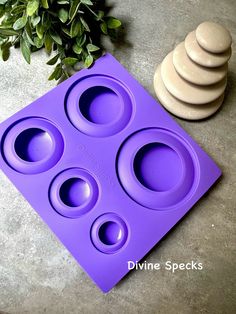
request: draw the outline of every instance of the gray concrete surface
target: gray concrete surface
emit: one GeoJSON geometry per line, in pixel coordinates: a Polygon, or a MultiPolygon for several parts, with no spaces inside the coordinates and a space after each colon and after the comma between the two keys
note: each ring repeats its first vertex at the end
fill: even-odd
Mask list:
{"type": "MultiPolygon", "coordinates": [[[[99,291],[66,250],[4,175],[0,173],[0,313],[7,313],[115,313],[159,313],[164,314],[181,313],[223,313],[232,314],[236,312],[235,259],[236,159],[236,55],[235,51],[236,31],[236,8],[234,0],[219,0],[211,1],[201,0],[177,1],[165,0],[161,1],[153,0],[138,1],[134,0],[113,1],[114,6],[113,13],[124,21],[127,33],[126,43],[120,43],[115,49],[109,44],[109,49],[140,82],[154,96],[152,83],[154,70],[168,52],[202,21],[207,20],[219,21],[230,29],[234,40],[232,57],[230,62],[227,94],[223,108],[209,120],[194,123],[176,119],[213,158],[223,170],[223,176],[217,185],[206,194],[178,226],[145,258],[149,262],[163,262],[170,260],[177,262],[187,262],[194,260],[202,262],[204,267],[202,271],[179,271],[173,274],[165,270],[157,271],[134,271],[119,284],[108,294],[104,295],[99,291]]],[[[33,56],[31,66],[27,65],[21,58],[19,51],[14,51],[8,63],[0,62],[0,121],[4,120],[53,87],[55,83],[46,81],[51,68],[45,65],[46,57],[42,52],[33,56]]]]}

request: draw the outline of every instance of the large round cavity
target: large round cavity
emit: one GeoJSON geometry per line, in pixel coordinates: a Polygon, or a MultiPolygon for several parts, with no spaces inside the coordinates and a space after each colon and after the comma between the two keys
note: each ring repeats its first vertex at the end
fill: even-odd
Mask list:
{"type": "Polygon", "coordinates": [[[15,151],[18,156],[25,161],[30,162],[35,162],[40,161],[44,159],[50,155],[53,149],[53,143],[51,138],[49,134],[45,131],[38,128],[30,128],[20,133],[16,139],[15,144],[15,151]]]}
{"type": "Polygon", "coordinates": [[[119,242],[122,238],[122,231],[120,226],[118,223],[111,221],[107,221],[109,222],[106,222],[100,227],[99,232],[99,237],[100,241],[106,245],[113,245],[119,242]]]}
{"type": "Polygon", "coordinates": [[[141,148],[136,155],[134,161],[134,171],[137,178],[145,187],[151,190],[160,192],[169,190],[177,184],[181,177],[182,172],[182,168],[181,161],[178,155],[173,149],[166,145],[161,143],[150,143],[141,148]]]}
{"type": "Polygon", "coordinates": [[[95,86],[88,89],[82,94],[80,98],[79,103],[80,110],[84,117],[89,121],[96,124],[107,124],[113,122],[117,117],[121,109],[121,103],[118,95],[114,91],[109,88],[102,86],[95,86]]]}
{"type": "Polygon", "coordinates": [[[63,183],[60,189],[60,197],[63,203],[68,206],[73,207],[75,207],[83,205],[89,199],[90,193],[90,189],[88,183],[82,179],[78,178],[73,178],[69,179],[63,183]]]}
{"type": "Polygon", "coordinates": [[[175,133],[161,128],[150,128],[141,130],[128,137],[122,145],[117,158],[117,171],[120,182],[123,188],[132,199],[143,206],[147,208],[158,210],[167,210],[173,208],[181,202],[185,202],[192,194],[195,190],[199,182],[199,167],[198,160],[189,143],[175,133]]]}

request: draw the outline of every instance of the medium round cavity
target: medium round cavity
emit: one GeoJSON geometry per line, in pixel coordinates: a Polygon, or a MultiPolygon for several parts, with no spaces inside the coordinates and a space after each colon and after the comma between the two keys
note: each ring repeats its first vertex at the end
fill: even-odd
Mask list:
{"type": "Polygon", "coordinates": [[[4,157],[8,164],[16,171],[27,174],[33,174],[43,172],[51,168],[58,162],[62,155],[64,150],[64,143],[62,135],[55,125],[49,121],[43,118],[29,118],[22,120],[12,126],[5,134],[2,149],[4,157]]]}
{"type": "Polygon", "coordinates": [[[36,162],[42,160],[51,154],[51,153],[53,149],[53,143],[51,138],[49,134],[45,131],[38,128],[31,128],[24,131],[17,136],[15,143],[15,150],[18,156],[22,159],[29,162],[36,162]]]}
{"type": "Polygon", "coordinates": [[[96,219],[91,229],[91,238],[94,245],[98,250],[104,253],[110,254],[115,253],[122,248],[125,244],[127,240],[128,236],[128,228],[126,223],[121,217],[116,214],[112,213],[104,214],[96,219]]]}
{"type": "Polygon", "coordinates": [[[78,178],[73,178],[69,179],[63,183],[60,189],[60,197],[64,204],[70,207],[76,207],[80,206],[85,203],[89,199],[90,193],[90,189],[88,184],[85,180],[78,178]]]}
{"type": "Polygon", "coordinates": [[[134,172],[137,178],[141,183],[143,185],[150,190],[158,192],[167,191],[173,188],[177,184],[181,177],[182,173],[182,167],[181,160],[177,153],[170,147],[164,144],[160,143],[151,143],[142,147],[138,152],[135,157],[134,162],[134,172]]]}
{"type": "Polygon", "coordinates": [[[98,199],[99,193],[98,185],[95,179],[87,170],[79,168],[70,168],[60,173],[53,181],[50,187],[49,191],[49,195],[50,201],[53,207],[57,212],[66,217],[71,218],[77,218],[91,210],[95,205],[98,199]]]}
{"type": "Polygon", "coordinates": [[[178,204],[187,200],[195,190],[198,184],[199,178],[199,166],[197,157],[187,142],[176,134],[165,129],[153,128],[138,131],[130,136],[122,145],[117,158],[117,170],[119,179],[123,188],[130,197],[138,203],[148,208],[158,210],[163,210],[172,208],[178,204]]]}
{"type": "Polygon", "coordinates": [[[86,119],[91,122],[97,124],[105,124],[112,123],[116,118],[119,114],[122,109],[122,107],[119,96],[111,89],[103,86],[96,86],[90,88],[84,92],[81,96],[79,105],[81,112],[86,119]]]}
{"type": "Polygon", "coordinates": [[[115,79],[104,75],[92,75],[76,82],[73,87],[69,91],[66,97],[66,112],[69,119],[74,126],[80,131],[88,135],[96,137],[103,137],[110,136],[119,132],[124,129],[130,120],[133,112],[133,98],[130,92],[122,83],[115,79]]]}

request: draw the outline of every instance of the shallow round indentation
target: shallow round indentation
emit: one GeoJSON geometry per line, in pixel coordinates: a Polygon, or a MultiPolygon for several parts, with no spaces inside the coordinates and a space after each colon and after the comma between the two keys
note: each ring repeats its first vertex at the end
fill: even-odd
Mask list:
{"type": "Polygon", "coordinates": [[[15,150],[18,156],[22,159],[29,162],[36,162],[42,160],[51,154],[51,153],[53,149],[53,144],[52,140],[50,136],[47,132],[37,128],[30,128],[20,133],[16,139],[15,144],[15,150]]]}
{"type": "Polygon", "coordinates": [[[178,182],[181,176],[182,172],[182,167],[181,160],[176,152],[170,147],[164,144],[160,143],[151,143],[142,147],[138,152],[135,157],[134,162],[134,171],[138,180],[146,187],[151,190],[159,192],[169,190],[175,186],[178,182]]]}
{"type": "Polygon", "coordinates": [[[67,115],[72,124],[80,131],[91,136],[98,137],[102,137],[114,135],[126,127],[130,120],[133,112],[133,98],[128,89],[119,81],[111,77],[103,75],[93,75],[84,78],[76,82],[69,91],[66,97],[66,102],[65,106],[67,115]]]}
{"type": "Polygon", "coordinates": [[[151,128],[138,131],[129,137],[122,145],[117,158],[117,170],[119,179],[123,188],[132,199],[138,203],[150,209],[163,210],[172,208],[181,202],[183,202],[190,197],[197,187],[199,179],[199,170],[198,159],[194,152],[184,139],[174,133],[163,129],[155,128],[151,128]]]}
{"type": "Polygon", "coordinates": [[[8,164],[16,171],[27,174],[33,174],[46,171],[54,166],[58,162],[62,155],[64,150],[64,140],[58,128],[51,122],[43,118],[32,117],[24,119],[16,123],[7,130],[4,136],[2,151],[4,157],[8,164]]]}
{"type": "Polygon", "coordinates": [[[91,232],[91,238],[94,245],[98,250],[104,253],[110,254],[115,253],[122,248],[125,244],[127,240],[128,236],[128,229],[126,224],[122,218],[116,214],[112,213],[107,213],[97,218],[92,227],[91,232]]]}
{"type": "Polygon", "coordinates": [[[60,197],[64,204],[70,207],[76,207],[80,206],[85,203],[88,199],[90,195],[90,189],[88,184],[85,180],[78,178],[73,178],[69,179],[63,183],[60,189],[60,197]]]}
{"type": "Polygon", "coordinates": [[[96,86],[90,88],[83,93],[80,98],[80,104],[79,102],[80,109],[84,117],[91,122],[97,124],[105,124],[112,123],[116,118],[118,116],[121,109],[121,104],[119,96],[113,91],[109,88],[102,86],[96,86]]]}
{"type": "Polygon", "coordinates": [[[79,168],[70,168],[60,173],[53,181],[50,187],[49,191],[49,195],[50,201],[53,207],[57,212],[66,217],[71,218],[77,218],[91,210],[95,205],[98,199],[99,193],[98,185],[95,179],[87,170],[79,168]]]}

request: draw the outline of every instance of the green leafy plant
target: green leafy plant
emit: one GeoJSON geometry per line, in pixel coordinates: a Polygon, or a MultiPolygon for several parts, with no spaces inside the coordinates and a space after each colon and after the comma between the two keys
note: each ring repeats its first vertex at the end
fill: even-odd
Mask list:
{"type": "Polygon", "coordinates": [[[103,2],[105,1],[79,0],[0,0],[0,43],[1,57],[5,61],[9,59],[11,47],[20,48],[24,58],[29,64],[31,60],[31,53],[43,48],[49,56],[54,51],[54,56],[46,63],[49,65],[55,65],[55,68],[48,80],[61,80],[66,79],[69,75],[67,68],[81,62],[84,67],[90,67],[97,58],[101,55],[103,50],[100,43],[101,35],[106,35],[113,39],[115,38],[117,30],[121,25],[120,20],[108,15],[103,2]]]}

